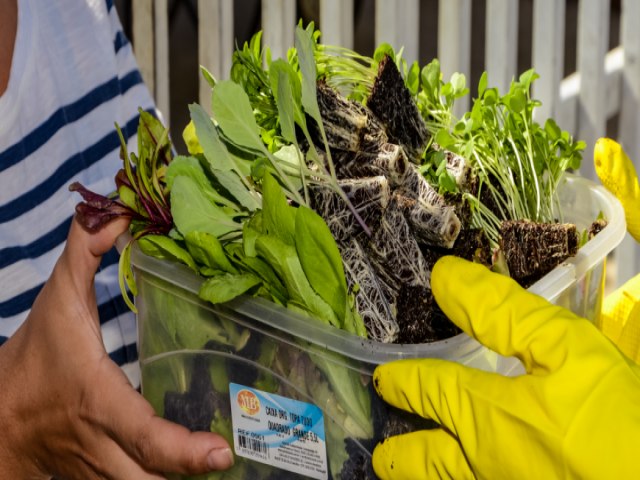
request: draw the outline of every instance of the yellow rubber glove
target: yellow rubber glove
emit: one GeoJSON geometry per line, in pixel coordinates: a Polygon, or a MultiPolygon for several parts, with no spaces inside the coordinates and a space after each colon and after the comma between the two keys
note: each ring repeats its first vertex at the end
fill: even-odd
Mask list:
{"type": "MultiPolygon", "coordinates": [[[[636,171],[632,162],[627,155],[620,144],[610,138],[600,138],[596,143],[594,150],[594,158],[595,170],[603,185],[619,199],[624,208],[628,231],[636,241],[640,242],[640,188],[636,171]]],[[[600,323],[603,333],[616,343],[625,354],[638,363],[640,362],[640,275],[628,281],[604,300],[601,314],[600,323]]]]}
{"type": "Polygon", "coordinates": [[[433,294],[444,313],[467,333],[501,355],[519,357],[528,373],[517,377],[507,377],[439,359],[403,360],[380,366],[374,371],[374,384],[381,397],[390,404],[436,421],[442,427],[392,437],[380,443],[374,450],[373,463],[376,474],[383,479],[471,478],[486,479],[617,479],[638,478],[640,471],[640,367],[632,362],[590,322],[523,289],[508,277],[491,272],[485,267],[454,257],[444,257],[436,263],[432,273],[433,294]]]}

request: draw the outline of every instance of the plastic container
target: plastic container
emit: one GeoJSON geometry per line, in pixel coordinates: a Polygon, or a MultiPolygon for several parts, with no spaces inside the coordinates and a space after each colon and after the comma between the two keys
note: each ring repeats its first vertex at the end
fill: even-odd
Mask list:
{"type": "MultiPolygon", "coordinates": [[[[147,257],[134,249],[133,259],[139,291],[138,298],[139,341],[143,393],[160,415],[194,429],[215,431],[224,435],[234,447],[237,462],[231,470],[201,477],[232,479],[343,478],[375,478],[357,476],[370,468],[370,455],[377,441],[389,434],[429,427],[429,422],[393,409],[379,400],[371,386],[371,375],[376,365],[397,359],[415,357],[437,357],[504,374],[518,374],[522,369],[516,359],[498,356],[464,334],[431,344],[409,345],[384,344],[362,339],[304,317],[267,301],[253,298],[243,298],[221,306],[208,305],[197,298],[200,280],[188,270],[179,265],[147,257]]],[[[603,188],[586,179],[570,176],[560,192],[564,219],[584,230],[601,212],[608,221],[607,227],[580,249],[577,256],[559,266],[532,286],[530,290],[595,322],[602,302],[606,257],[622,240],[626,229],[623,210],[617,200],[603,188]]]]}

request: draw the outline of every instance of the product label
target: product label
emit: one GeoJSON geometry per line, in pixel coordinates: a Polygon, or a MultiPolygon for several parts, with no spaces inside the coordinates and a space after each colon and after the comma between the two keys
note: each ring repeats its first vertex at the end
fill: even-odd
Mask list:
{"type": "Polygon", "coordinates": [[[316,479],[323,480],[328,479],[328,471],[323,414],[321,409],[315,405],[268,393],[238,384],[230,383],[230,398],[235,451],[237,455],[316,479]]]}

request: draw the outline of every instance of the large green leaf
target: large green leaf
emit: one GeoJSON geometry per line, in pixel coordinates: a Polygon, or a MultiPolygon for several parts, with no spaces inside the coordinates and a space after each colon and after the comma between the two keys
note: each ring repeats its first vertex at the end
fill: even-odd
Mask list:
{"type": "Polygon", "coordinates": [[[212,187],[210,180],[206,175],[199,160],[194,157],[176,156],[169,165],[166,172],[165,181],[168,189],[171,190],[176,177],[181,176],[188,176],[196,182],[200,191],[212,201],[218,204],[237,209],[237,206],[230,200],[222,195],[212,187]]]}
{"type": "Polygon", "coordinates": [[[252,212],[262,207],[262,199],[257,191],[247,188],[246,183],[239,176],[236,171],[223,171],[212,169],[212,173],[216,178],[222,187],[228,191],[238,202],[241,205],[248,210],[252,212]]]}
{"type": "Polygon", "coordinates": [[[312,287],[332,308],[342,323],[341,328],[345,328],[345,320],[347,304],[347,287],[343,265],[340,253],[333,237],[326,223],[317,213],[306,207],[298,207],[295,224],[295,246],[304,272],[312,287]]]}
{"type": "Polygon", "coordinates": [[[201,146],[205,157],[209,163],[212,169],[223,171],[236,171],[239,175],[244,176],[249,174],[248,166],[243,161],[232,154],[225,146],[212,120],[204,109],[198,104],[190,104],[189,109],[191,118],[195,127],[197,139],[201,146]]]}
{"type": "Polygon", "coordinates": [[[319,296],[311,286],[305,274],[294,246],[288,245],[278,238],[272,235],[261,235],[256,242],[256,250],[260,258],[264,259],[276,272],[283,281],[290,298],[290,304],[302,306],[314,317],[323,322],[339,327],[340,323],[335,313],[329,304],[319,296]]]}
{"type": "Polygon", "coordinates": [[[199,297],[214,304],[223,303],[231,300],[245,293],[254,287],[260,284],[262,280],[251,273],[231,274],[226,274],[210,278],[203,283],[199,291],[199,297]]]}
{"type": "Polygon", "coordinates": [[[196,231],[192,231],[185,235],[185,241],[189,252],[198,264],[204,265],[215,270],[221,270],[228,273],[238,273],[229,260],[222,245],[218,239],[209,233],[196,231]]]}
{"type": "Polygon", "coordinates": [[[266,152],[259,134],[259,128],[257,124],[248,98],[241,86],[228,80],[219,82],[213,90],[212,101],[212,106],[215,118],[224,134],[231,142],[241,148],[247,148],[257,152],[266,152]]]}
{"type": "Polygon", "coordinates": [[[278,118],[282,135],[286,141],[292,144],[297,144],[297,140],[295,130],[295,112],[294,95],[292,85],[292,77],[297,78],[290,64],[282,59],[278,59],[271,63],[269,71],[269,76],[271,83],[271,89],[274,94],[278,111],[278,118]]]}
{"type": "Polygon", "coordinates": [[[298,53],[299,64],[302,77],[301,94],[302,104],[305,110],[316,122],[321,128],[322,124],[322,118],[318,107],[316,90],[317,72],[314,54],[314,47],[311,33],[297,25],[295,33],[295,46],[298,53]]]}
{"type": "Polygon", "coordinates": [[[262,225],[265,232],[278,238],[288,245],[295,245],[295,227],[296,209],[288,204],[287,199],[281,187],[275,179],[270,175],[266,175],[263,184],[263,198],[262,225]]]}
{"type": "Polygon", "coordinates": [[[198,268],[192,256],[176,242],[169,237],[162,235],[146,235],[137,240],[138,244],[141,251],[147,255],[164,260],[170,260],[185,264],[197,273],[198,268]]]}
{"type": "Polygon", "coordinates": [[[194,180],[186,176],[177,176],[174,181],[171,193],[171,211],[176,228],[183,236],[194,231],[206,232],[218,237],[241,230],[241,224],[235,221],[221,208],[211,201],[200,189],[194,180]]]}
{"type": "Polygon", "coordinates": [[[215,117],[226,139],[241,150],[266,157],[287,189],[287,193],[300,204],[304,204],[304,200],[300,195],[288,176],[281,170],[277,160],[265,147],[260,136],[260,129],[256,122],[250,102],[247,95],[241,86],[231,81],[221,81],[213,88],[212,106],[215,117]]]}

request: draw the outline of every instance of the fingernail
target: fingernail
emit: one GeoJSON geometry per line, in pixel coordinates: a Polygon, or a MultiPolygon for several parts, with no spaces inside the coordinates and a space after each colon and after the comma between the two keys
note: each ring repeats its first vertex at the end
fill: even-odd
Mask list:
{"type": "Polygon", "coordinates": [[[210,452],[207,459],[208,467],[212,470],[224,470],[230,468],[234,463],[234,457],[233,453],[230,448],[218,448],[220,449],[215,449],[210,452]]]}

